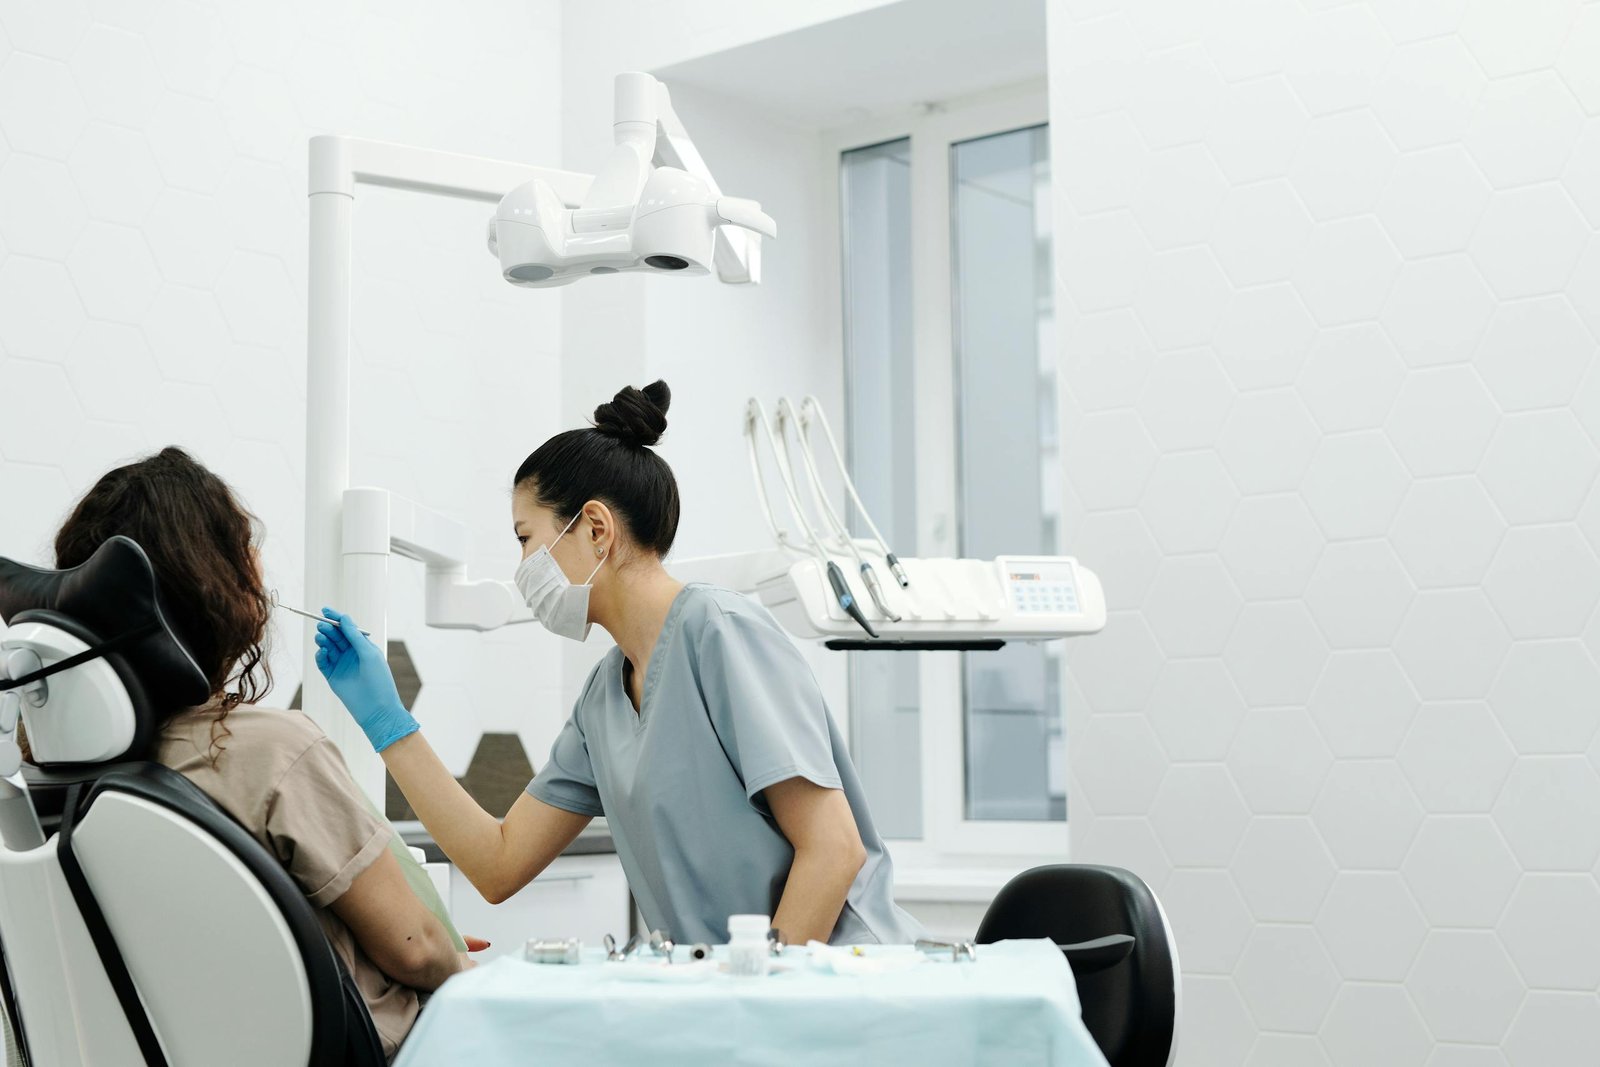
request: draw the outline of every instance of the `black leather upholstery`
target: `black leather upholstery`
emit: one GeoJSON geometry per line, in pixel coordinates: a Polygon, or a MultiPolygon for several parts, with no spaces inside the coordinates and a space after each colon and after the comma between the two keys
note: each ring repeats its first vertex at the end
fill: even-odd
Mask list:
{"type": "Polygon", "coordinates": [[[1122,868],[1088,865],[1052,865],[1031,869],[1010,880],[991,903],[976,934],[979,944],[1014,938],[1048,938],[1063,946],[1116,935],[1132,935],[1131,949],[1089,954],[1082,961],[1070,951],[1084,1022],[1112,1067],[1166,1067],[1175,1037],[1177,1009],[1175,959],[1158,903],[1145,882],[1122,868]]]}
{"type": "Polygon", "coordinates": [[[203,703],[210,697],[210,684],[163,608],[155,572],[144,550],[130,538],[119,535],[109,539],[78,567],[54,571],[0,558],[0,620],[13,624],[24,611],[44,609],[77,621],[81,638],[85,632],[95,637],[94,645],[148,627],[152,632],[123,650],[124,666],[133,666],[149,710],[159,716],[203,703]]]}
{"type": "MultiPolygon", "coordinates": [[[[97,779],[87,790],[75,813],[80,818],[90,810],[98,797],[112,791],[134,795],[167,808],[185,817],[242,862],[264,889],[284,919],[304,961],[313,1015],[312,1047],[307,1067],[383,1067],[386,1059],[366,1005],[330,945],[309,901],[275,858],[183,775],[155,763],[116,767],[97,779]]],[[[66,871],[74,868],[72,830],[75,820],[69,820],[58,843],[66,871]]]]}

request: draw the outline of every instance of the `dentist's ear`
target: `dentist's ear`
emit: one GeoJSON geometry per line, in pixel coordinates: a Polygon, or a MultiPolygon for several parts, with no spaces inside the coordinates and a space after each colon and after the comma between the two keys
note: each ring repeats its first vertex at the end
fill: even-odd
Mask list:
{"type": "Polygon", "coordinates": [[[583,506],[582,513],[588,521],[590,543],[596,559],[605,558],[613,549],[618,538],[618,523],[614,515],[604,503],[597,500],[590,500],[583,506]]]}

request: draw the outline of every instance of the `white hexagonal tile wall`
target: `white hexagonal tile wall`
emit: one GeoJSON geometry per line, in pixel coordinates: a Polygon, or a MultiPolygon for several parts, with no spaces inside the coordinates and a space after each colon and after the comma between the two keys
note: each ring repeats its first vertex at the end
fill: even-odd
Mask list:
{"type": "Polygon", "coordinates": [[[1102,858],[1100,862],[1130,870],[1152,885],[1163,884],[1171,866],[1147,819],[1139,816],[1094,816],[1084,820],[1088,825],[1073,835],[1086,853],[1102,858]]]}
{"type": "Polygon", "coordinates": [[[1204,128],[1215,112],[1224,90],[1223,81],[1198,44],[1184,44],[1162,53],[1159,60],[1147,59],[1147,64],[1159,65],[1160,77],[1135,77],[1127,103],[1127,110],[1146,145],[1155,150],[1191,142],[1195,137],[1195,131],[1204,128]]]}
{"type": "Polygon", "coordinates": [[[1480,98],[1464,143],[1495,188],[1508,188],[1545,180],[1560,173],[1582,129],[1584,114],[1558,74],[1548,70],[1491,81],[1480,98]]]}
{"type": "Polygon", "coordinates": [[[131,419],[141,390],[150,382],[159,379],[160,372],[140,331],[132,326],[92,321],[83,325],[63,362],[70,377],[72,393],[89,418],[114,421],[131,419]]]}
{"type": "Polygon", "coordinates": [[[18,398],[23,402],[10,404],[5,418],[0,420],[0,453],[10,462],[52,466],[59,464],[61,441],[75,439],[83,424],[82,410],[73,397],[69,381],[62,367],[54,363],[39,363],[21,360],[9,360],[4,367],[7,396],[18,398]]]}
{"type": "Polygon", "coordinates": [[[82,0],[63,0],[59,3],[7,5],[0,15],[0,20],[12,45],[19,50],[60,59],[69,56],[82,38],[89,24],[89,14],[82,0]]]}
{"type": "Polygon", "coordinates": [[[1575,518],[1600,466],[1594,446],[1569,410],[1551,410],[1504,417],[1486,453],[1479,472],[1480,478],[1504,517],[1513,524],[1559,522],[1575,518]]]}
{"type": "Polygon", "coordinates": [[[1425,1067],[1508,1067],[1508,1063],[1498,1048],[1490,1046],[1474,1045],[1441,1044],[1436,1046],[1426,1062],[1425,1067]]]}
{"type": "MultiPolygon", "coordinates": [[[[1404,152],[1457,141],[1465,135],[1486,81],[1482,71],[1458,37],[1448,34],[1405,44],[1395,50],[1390,65],[1374,90],[1373,108],[1392,139],[1404,152]]],[[[1398,5],[1382,5],[1387,10],[1398,5]]]]}
{"type": "Polygon", "coordinates": [[[1499,1043],[1521,1005],[1526,989],[1493,932],[1477,930],[1434,930],[1427,939],[1405,986],[1434,1036],[1439,1040],[1493,1044],[1499,1043]]]}
{"type": "Polygon", "coordinates": [[[1513,17],[1501,6],[1482,0],[1469,0],[1459,27],[1460,36],[1491,77],[1500,77],[1550,67],[1559,56],[1577,7],[1573,0],[1535,0],[1519,4],[1513,17]]]}
{"type": "Polygon", "coordinates": [[[1468,248],[1476,265],[1498,298],[1511,299],[1559,291],[1568,281],[1588,239],[1587,224],[1560,183],[1553,181],[1497,193],[1490,201],[1468,248]]]}
{"type": "Polygon", "coordinates": [[[1304,605],[1295,601],[1247,603],[1236,623],[1223,652],[1227,666],[1249,704],[1255,707],[1304,704],[1327,658],[1327,647],[1304,605]]]}
{"type": "Polygon", "coordinates": [[[1600,124],[1589,122],[1579,140],[1562,173],[1562,181],[1568,192],[1593,227],[1600,228],[1600,124]]]}
{"type": "Polygon", "coordinates": [[[0,165],[0,239],[9,251],[56,260],[62,259],[85,225],[86,212],[66,166],[59,162],[12,153],[0,165]]]}
{"type": "Polygon", "coordinates": [[[1136,413],[1124,410],[1085,415],[1074,430],[1068,431],[1070,441],[1083,442],[1065,449],[1065,465],[1070,484],[1086,507],[1092,510],[1129,507],[1136,503],[1156,460],[1156,450],[1136,413]]]}
{"type": "Polygon", "coordinates": [[[1150,821],[1166,854],[1174,865],[1182,867],[1227,867],[1251,817],[1223,766],[1212,764],[1180,765],[1170,768],[1150,809],[1150,821]]]}
{"type": "Polygon", "coordinates": [[[91,316],[111,321],[135,324],[141,320],[161,284],[159,272],[141,232],[134,227],[102,222],[90,222],[82,232],[66,257],[66,265],[81,299],[91,316]]]}
{"type": "Polygon", "coordinates": [[[1169,660],[1161,665],[1155,688],[1150,696],[1146,712],[1168,756],[1175,761],[1219,761],[1224,757],[1245,711],[1245,702],[1219,659],[1206,658],[1190,660],[1169,660]]]}
{"type": "Polygon", "coordinates": [[[1525,756],[1514,765],[1493,808],[1493,819],[1524,869],[1544,871],[1587,871],[1600,857],[1600,773],[1583,755],[1525,756]]]}
{"type": "Polygon", "coordinates": [[[1191,144],[1151,153],[1145,157],[1131,205],[1133,217],[1153,249],[1166,250],[1204,242],[1213,232],[1228,184],[1203,144],[1191,144]]]}
{"type": "Polygon", "coordinates": [[[1161,565],[1152,588],[1145,598],[1145,617],[1164,653],[1173,658],[1214,655],[1222,649],[1241,606],[1241,600],[1225,570],[1214,556],[1170,558],[1161,565]]]}
{"type": "Polygon", "coordinates": [[[1432,926],[1490,928],[1496,923],[1520,878],[1520,867],[1491,819],[1486,816],[1428,816],[1400,868],[1407,885],[1432,926]]]}
{"type": "Polygon", "coordinates": [[[1308,709],[1333,754],[1343,759],[1394,756],[1417,708],[1417,695],[1392,652],[1384,648],[1365,651],[1343,651],[1332,654],[1309,701],[1308,709]]]}
{"type": "Polygon", "coordinates": [[[1383,306],[1399,270],[1402,259],[1379,222],[1371,216],[1363,216],[1316,225],[1293,274],[1294,284],[1319,324],[1329,326],[1374,318],[1383,306]]]}
{"type": "Polygon", "coordinates": [[[1168,554],[1175,555],[1212,551],[1218,547],[1240,495],[1217,454],[1209,450],[1165,454],[1157,462],[1140,501],[1140,510],[1161,549],[1168,554]]]}
{"type": "Polygon", "coordinates": [[[1595,343],[1563,294],[1499,304],[1482,339],[1474,363],[1497,403],[1506,412],[1567,405],[1594,357],[1595,343]]]}
{"type": "Polygon", "coordinates": [[[1196,349],[1160,355],[1155,359],[1149,380],[1139,401],[1139,410],[1149,434],[1161,450],[1171,451],[1204,447],[1215,440],[1233,402],[1234,390],[1218,361],[1207,349],[1196,349]]]}
{"type": "Polygon", "coordinates": [[[1570,281],[1568,296],[1580,316],[1593,333],[1600,337],[1600,234],[1589,241],[1581,255],[1578,264],[1570,281]]]}
{"type": "Polygon", "coordinates": [[[1489,694],[1489,704],[1517,751],[1522,754],[1557,754],[1584,750],[1597,731],[1594,707],[1600,695],[1600,672],[1579,639],[1547,641],[1520,641],[1514,644],[1489,694]]]}
{"type": "Polygon", "coordinates": [[[1161,553],[1138,510],[1092,511],[1068,534],[1069,549],[1080,558],[1094,561],[1095,574],[1101,579],[1109,610],[1116,611],[1139,607],[1149,589],[1161,561],[1161,553]]]}
{"type": "Polygon", "coordinates": [[[1398,765],[1390,760],[1340,761],[1334,765],[1311,812],[1316,827],[1342,869],[1397,869],[1406,855],[1424,815],[1398,765]]]}
{"type": "Polygon", "coordinates": [[[1336,878],[1315,920],[1317,929],[1340,974],[1347,980],[1400,981],[1406,976],[1428,931],[1428,925],[1399,874],[1392,872],[1367,872],[1343,871],[1336,878]]]}
{"type": "Polygon", "coordinates": [[[1449,145],[1402,156],[1378,207],[1379,218],[1401,254],[1411,258],[1465,250],[1473,230],[1490,199],[1490,187],[1468,154],[1458,145],[1449,145]]]}
{"type": "Polygon", "coordinates": [[[1273,1033],[1263,1032],[1258,1037],[1243,1067],[1332,1067],[1318,1039],[1314,1035],[1273,1033]]]}
{"type": "Polygon", "coordinates": [[[1231,974],[1254,927],[1254,921],[1227,872],[1221,870],[1179,869],[1174,871],[1161,891],[1160,898],[1177,942],[1179,958],[1186,973],[1231,974]]]}
{"type": "Polygon", "coordinates": [[[1300,373],[1317,333],[1314,323],[1292,286],[1284,283],[1243,289],[1234,293],[1218,329],[1213,347],[1235,389],[1245,391],[1291,385],[1300,373]]]}
{"type": "Polygon", "coordinates": [[[1072,301],[1083,312],[1093,312],[1125,307],[1131,303],[1139,281],[1149,265],[1151,253],[1142,231],[1129,211],[1112,211],[1087,217],[1071,217],[1061,220],[1054,239],[1076,243],[1079,247],[1096,249],[1096,254],[1075,259],[1063,267],[1059,277],[1072,301]]]}
{"type": "Polygon", "coordinates": [[[1432,813],[1489,812],[1517,756],[1487,705],[1481,701],[1427,703],[1420,708],[1398,754],[1398,760],[1423,808],[1432,813]]]}
{"type": "Polygon", "coordinates": [[[1409,487],[1409,477],[1389,441],[1381,432],[1365,431],[1323,438],[1302,480],[1302,492],[1312,513],[1330,541],[1383,536],[1409,487]]]}
{"type": "Polygon", "coordinates": [[[1274,180],[1246,185],[1235,185],[1225,197],[1212,247],[1227,276],[1235,286],[1243,287],[1281,282],[1290,276],[1303,254],[1311,235],[1313,222],[1288,181],[1274,180]]]}
{"type": "Polygon", "coordinates": [[[1325,1047],[1336,1064],[1390,1065],[1421,1064],[1431,1049],[1431,1038],[1402,986],[1394,985],[1374,985],[1346,983],[1338,994],[1320,1033],[1325,1047]]]}
{"type": "Polygon", "coordinates": [[[1372,112],[1364,108],[1319,117],[1306,124],[1304,137],[1288,176],[1314,218],[1325,221],[1372,211],[1389,180],[1397,159],[1395,147],[1372,112]]]}
{"type": "Polygon", "coordinates": [[[91,123],[70,154],[68,164],[90,217],[132,225],[141,223],[162,190],[162,178],[147,144],[138,132],[98,121],[91,123]]]}
{"type": "MultiPolygon", "coordinates": [[[[164,378],[168,380],[217,385],[224,384],[231,373],[236,373],[243,367],[231,357],[233,343],[211,292],[164,283],[142,321],[143,330],[164,378]]],[[[246,425],[251,420],[248,412],[235,411],[233,416],[246,425]]],[[[260,362],[260,352],[250,353],[250,362],[260,362]]]]}
{"type": "Polygon", "coordinates": [[[1469,473],[1476,469],[1499,422],[1499,412],[1473,366],[1460,365],[1426,369],[1410,374],[1402,386],[1386,424],[1387,434],[1414,477],[1469,473]]]}
{"type": "Polygon", "coordinates": [[[1230,866],[1236,882],[1254,916],[1261,922],[1312,922],[1335,876],[1337,866],[1308,818],[1296,816],[1257,816],[1252,818],[1230,866]]]}
{"type": "Polygon", "coordinates": [[[1260,925],[1249,940],[1235,972],[1235,982],[1257,1024],[1264,1030],[1306,1033],[1317,1030],[1339,986],[1339,977],[1311,926],[1260,925]]]}
{"type": "Polygon", "coordinates": [[[1236,187],[1286,174],[1302,136],[1306,118],[1305,110],[1284,79],[1273,77],[1241,82],[1227,87],[1205,133],[1205,141],[1225,175],[1236,187]]]}
{"type": "Polygon", "coordinates": [[[1285,72],[1298,97],[1312,115],[1324,115],[1370,104],[1376,85],[1388,64],[1394,47],[1369,6],[1347,6],[1318,12],[1306,20],[1302,32],[1285,57],[1285,72]]]}
{"type": "Polygon", "coordinates": [[[220,189],[233,155],[233,148],[220,112],[214,101],[168,91],[161,93],[143,125],[167,182],[179,188],[202,193],[216,193],[220,189]]]}
{"type": "Polygon", "coordinates": [[[1375,12],[1390,38],[1399,45],[1445,36],[1451,40],[1459,40],[1452,36],[1461,23],[1463,0],[1408,0],[1408,2],[1377,5],[1375,12]]]}
{"type": "Polygon", "coordinates": [[[1524,877],[1517,888],[1498,927],[1499,936],[1525,983],[1534,988],[1594,991],[1600,984],[1600,957],[1585,948],[1600,943],[1600,890],[1590,875],[1531,874],[1524,877]]]}
{"type": "Polygon", "coordinates": [[[1482,697],[1509,649],[1510,636],[1483,592],[1478,589],[1424,590],[1417,596],[1395,640],[1394,649],[1421,697],[1429,701],[1482,697]]]}
{"type": "Polygon", "coordinates": [[[70,64],[75,82],[93,116],[133,130],[140,130],[159,101],[161,91],[160,74],[146,42],[140,35],[96,22],[89,30],[71,58],[70,64]]]}
{"type": "Polygon", "coordinates": [[[1106,627],[1093,643],[1085,642],[1081,648],[1069,650],[1068,664],[1093,708],[1104,713],[1142,711],[1154,684],[1163,656],[1143,618],[1137,612],[1117,612],[1109,615],[1106,627]]]}
{"type": "Polygon", "coordinates": [[[1468,256],[1459,253],[1404,263],[1379,319],[1407,363],[1417,367],[1464,361],[1470,359],[1492,312],[1495,298],[1468,256]]]}
{"type": "Polygon", "coordinates": [[[1386,333],[1376,323],[1362,323],[1318,332],[1297,383],[1298,392],[1325,434],[1381,427],[1405,376],[1405,368],[1386,333]]]}
{"type": "Polygon", "coordinates": [[[1299,708],[1252,709],[1245,716],[1234,737],[1227,761],[1232,776],[1251,811],[1258,814],[1303,814],[1308,813],[1333,759],[1307,713],[1299,708]]]}
{"type": "Polygon", "coordinates": [[[58,361],[67,350],[81,326],[84,314],[78,295],[65,268],[58,263],[12,256],[0,263],[0,343],[10,355],[30,359],[58,361]]]}
{"type": "Polygon", "coordinates": [[[1217,443],[1218,450],[1236,485],[1246,494],[1288,492],[1297,488],[1316,450],[1321,435],[1294,390],[1281,389],[1240,395],[1235,401],[1217,443]]]}
{"type": "Polygon", "coordinates": [[[1248,1054],[1256,1038],[1257,1028],[1229,977],[1184,975],[1182,991],[1185,1015],[1190,1022],[1181,1038],[1186,1063],[1191,1058],[1201,1065],[1224,1065],[1241,1063],[1248,1054]]]}
{"type": "Polygon", "coordinates": [[[1548,992],[1536,991],[1528,995],[1503,1044],[1503,1051],[1512,1067],[1545,1067],[1562,1062],[1574,1050],[1586,1050],[1600,1047],[1600,1000],[1591,993],[1548,992]]]}
{"type": "Polygon", "coordinates": [[[1095,412],[1133,406],[1146,382],[1154,356],[1153,347],[1131,310],[1119,309],[1108,312],[1074,316],[1059,324],[1063,339],[1060,380],[1084,412],[1095,412]]]}
{"type": "Polygon", "coordinates": [[[1600,72],[1592,60],[1600,46],[1600,14],[1591,8],[1586,8],[1577,17],[1567,32],[1565,47],[1556,66],[1568,87],[1591,116],[1600,114],[1600,72]]]}
{"type": "Polygon", "coordinates": [[[1135,294],[1133,307],[1142,325],[1160,352],[1206,344],[1212,337],[1230,291],[1228,280],[1209,247],[1198,246],[1153,255],[1135,294]]]}
{"type": "Polygon", "coordinates": [[[1323,554],[1305,592],[1305,600],[1330,647],[1335,649],[1380,648],[1390,643],[1415,593],[1408,574],[1387,541],[1374,540],[1331,544],[1323,554]]]}
{"type": "Polygon", "coordinates": [[[1472,584],[1480,579],[1504,536],[1505,523],[1475,476],[1471,475],[1415,481],[1398,511],[1390,532],[1390,541],[1415,583],[1422,589],[1472,584]]]}
{"type": "Polygon", "coordinates": [[[289,341],[295,325],[275,313],[273,309],[296,306],[299,297],[292,292],[281,262],[274,258],[256,253],[236,252],[229,258],[216,282],[215,295],[233,337],[242,343],[275,347],[289,341]]]}
{"type": "Polygon", "coordinates": [[[88,121],[87,110],[64,63],[24,53],[14,53],[0,64],[0,130],[13,150],[65,161],[88,121]]]}
{"type": "Polygon", "coordinates": [[[1323,536],[1297,493],[1249,497],[1238,503],[1217,550],[1241,594],[1248,599],[1279,599],[1297,596],[1304,590],[1324,546],[1323,536]]]}
{"type": "Polygon", "coordinates": [[[1077,775],[1078,781],[1096,815],[1142,815],[1147,811],[1166,771],[1167,760],[1154,733],[1143,717],[1138,715],[1095,715],[1079,743],[1098,754],[1094,760],[1080,765],[1077,775]]]}

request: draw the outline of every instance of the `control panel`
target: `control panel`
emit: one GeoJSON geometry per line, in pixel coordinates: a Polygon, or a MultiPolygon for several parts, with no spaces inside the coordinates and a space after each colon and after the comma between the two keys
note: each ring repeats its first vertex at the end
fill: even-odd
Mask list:
{"type": "Polygon", "coordinates": [[[1079,590],[1074,562],[1068,557],[1000,557],[997,561],[1003,582],[1005,599],[1012,611],[1021,616],[1054,616],[1077,615],[1081,612],[1079,590]]]}

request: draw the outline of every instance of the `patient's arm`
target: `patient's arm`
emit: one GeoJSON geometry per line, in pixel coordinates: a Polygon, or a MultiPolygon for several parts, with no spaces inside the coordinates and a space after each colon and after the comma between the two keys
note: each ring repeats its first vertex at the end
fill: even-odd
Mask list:
{"type": "Polygon", "coordinates": [[[452,863],[457,866],[489,903],[501,903],[525,886],[567,848],[592,818],[553,807],[524,792],[513,805],[503,822],[486,812],[452,776],[419,731],[389,745],[381,754],[390,772],[416,814],[452,863]]]}
{"type": "Polygon", "coordinates": [[[463,967],[463,961],[441,921],[413,894],[394,855],[386,849],[368,868],[355,878],[348,890],[329,905],[334,913],[345,923],[366,955],[388,976],[406,985],[430,992],[463,967]]]}

